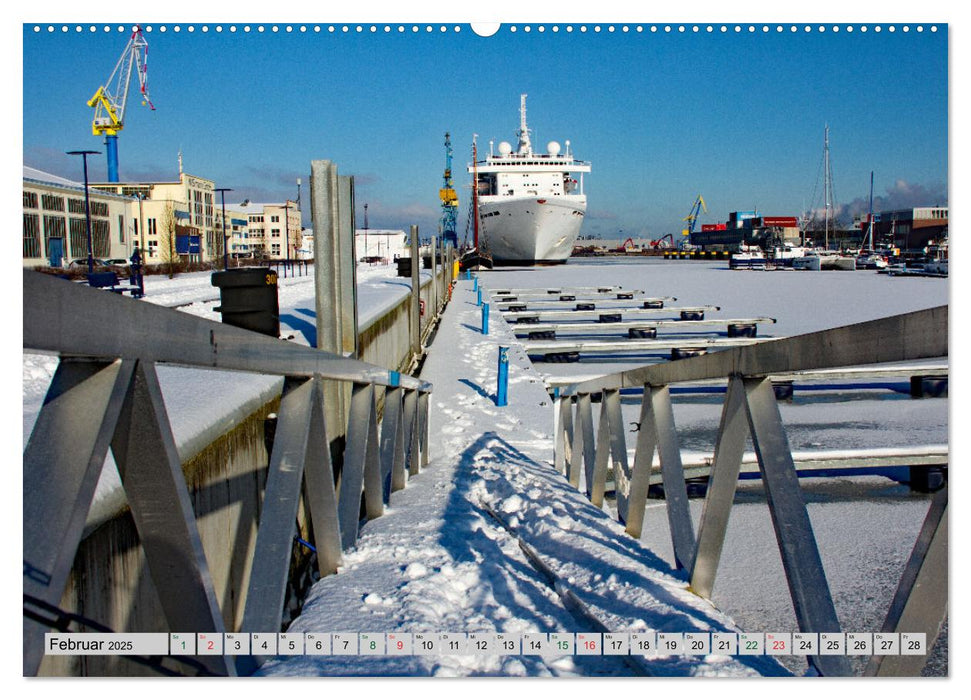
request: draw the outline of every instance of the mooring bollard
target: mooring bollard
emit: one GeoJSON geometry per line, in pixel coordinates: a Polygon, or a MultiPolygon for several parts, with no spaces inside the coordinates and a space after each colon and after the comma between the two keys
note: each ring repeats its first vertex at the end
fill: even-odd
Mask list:
{"type": "Polygon", "coordinates": [[[482,293],[481,289],[477,289],[477,305],[480,306],[482,305],[482,293]]]}
{"type": "Polygon", "coordinates": [[[480,292],[478,284],[478,277],[474,277],[473,280],[473,291],[475,291],[480,292]]]}
{"type": "Polygon", "coordinates": [[[496,399],[496,405],[500,407],[507,405],[508,382],[508,347],[499,345],[497,386],[496,399]]]}
{"type": "Polygon", "coordinates": [[[489,335],[489,305],[490,304],[486,303],[481,305],[481,331],[483,335],[489,335]]]}

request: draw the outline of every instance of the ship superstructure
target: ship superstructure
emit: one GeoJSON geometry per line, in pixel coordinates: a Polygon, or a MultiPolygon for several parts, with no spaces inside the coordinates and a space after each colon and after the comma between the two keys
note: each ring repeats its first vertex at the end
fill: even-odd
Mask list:
{"type": "Polygon", "coordinates": [[[571,254],[586,211],[586,197],[583,190],[583,174],[591,171],[591,164],[574,159],[567,139],[565,153],[557,141],[548,142],[545,154],[534,152],[526,119],[526,94],[521,96],[518,142],[515,150],[505,140],[498,145],[498,154],[492,152],[482,161],[468,167],[475,176],[478,196],[479,246],[491,255],[495,263],[520,265],[564,263],[571,254]]]}

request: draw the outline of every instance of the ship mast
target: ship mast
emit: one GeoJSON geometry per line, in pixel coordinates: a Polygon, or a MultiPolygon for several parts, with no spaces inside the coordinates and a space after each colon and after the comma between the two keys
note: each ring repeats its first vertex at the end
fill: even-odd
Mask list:
{"type": "Polygon", "coordinates": [[[478,250],[479,215],[478,214],[478,188],[477,165],[477,149],[476,142],[477,134],[473,134],[473,183],[472,187],[473,229],[474,234],[473,243],[474,248],[478,250]]]}
{"type": "Polygon", "coordinates": [[[522,155],[532,155],[532,151],[529,136],[529,131],[527,127],[526,114],[526,94],[521,94],[520,123],[518,153],[522,155]]]}

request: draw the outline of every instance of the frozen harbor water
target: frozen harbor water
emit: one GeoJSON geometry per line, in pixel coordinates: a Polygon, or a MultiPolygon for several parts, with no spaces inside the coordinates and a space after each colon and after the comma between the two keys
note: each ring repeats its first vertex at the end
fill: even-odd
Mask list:
{"type": "MultiPolygon", "coordinates": [[[[948,304],[948,280],[927,278],[893,278],[871,272],[731,271],[725,262],[638,260],[618,259],[572,260],[568,265],[526,271],[510,269],[481,273],[482,286],[493,289],[570,286],[620,286],[655,296],[670,295],[678,298],[671,306],[716,305],[721,308],[707,318],[773,317],[776,324],[759,326],[760,335],[787,336],[948,304]]],[[[804,479],[802,483],[843,629],[878,630],[927,508],[928,498],[884,477],[842,477],[829,479],[804,479]]],[[[793,402],[780,404],[792,450],[884,447],[948,443],[948,400],[942,399],[913,400],[905,394],[863,389],[853,392],[797,392],[793,402]]],[[[745,629],[770,632],[797,628],[760,481],[742,481],[737,496],[715,592],[715,602],[745,629]]],[[[674,409],[682,450],[712,453],[723,395],[674,395],[674,409]]],[[[622,371],[648,360],[582,358],[578,364],[536,364],[547,381],[562,382],[622,371]]],[[[653,501],[648,508],[642,541],[671,564],[673,560],[663,501],[653,501]]],[[[924,673],[947,674],[946,630],[924,673]]],[[[638,421],[638,397],[625,398],[624,422],[638,421]]],[[[786,657],[785,663],[796,673],[805,670],[804,660],[786,657]]],[[[692,514],[697,528],[704,499],[692,499],[692,514]]]]}

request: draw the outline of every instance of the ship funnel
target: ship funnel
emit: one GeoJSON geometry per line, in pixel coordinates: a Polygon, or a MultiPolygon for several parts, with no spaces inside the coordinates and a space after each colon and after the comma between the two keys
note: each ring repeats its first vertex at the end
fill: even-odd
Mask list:
{"type": "Polygon", "coordinates": [[[520,123],[518,151],[520,154],[531,155],[532,151],[526,119],[526,94],[521,94],[520,119],[520,123]]]}

